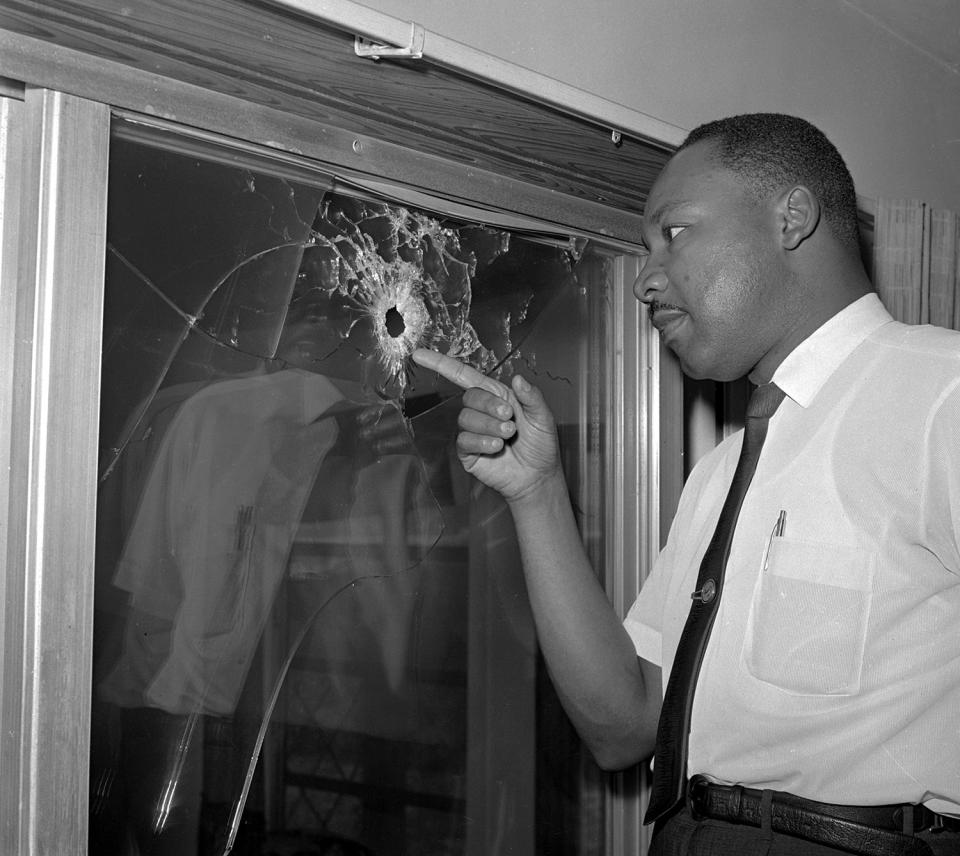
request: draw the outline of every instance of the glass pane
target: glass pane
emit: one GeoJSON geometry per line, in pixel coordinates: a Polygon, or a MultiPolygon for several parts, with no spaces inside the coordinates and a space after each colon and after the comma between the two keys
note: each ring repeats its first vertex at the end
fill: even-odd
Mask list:
{"type": "Polygon", "coordinates": [[[91,854],[380,854],[601,853],[602,783],[561,712],[538,659],[512,524],[503,502],[462,473],[453,447],[460,392],[410,363],[416,345],[440,348],[495,376],[522,370],[544,389],[558,417],[565,461],[588,546],[599,564],[606,379],[601,374],[611,261],[598,248],[530,238],[344,192],[316,179],[214,152],[186,154],[117,137],[112,143],[101,415],[90,849],[91,854]]]}

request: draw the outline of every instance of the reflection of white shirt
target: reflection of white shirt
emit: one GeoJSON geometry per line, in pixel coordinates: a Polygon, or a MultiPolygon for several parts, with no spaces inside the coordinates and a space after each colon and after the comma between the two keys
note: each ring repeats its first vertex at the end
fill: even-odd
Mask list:
{"type": "Polygon", "coordinates": [[[139,634],[133,624],[120,665],[104,682],[104,696],[122,704],[146,704],[174,712],[231,713],[283,573],[301,514],[319,468],[338,435],[335,420],[320,417],[345,396],[326,378],[298,370],[229,380],[206,387],[185,401],[166,431],[144,488],[118,567],[115,585],[130,592],[133,612],[173,622],[170,631],[151,634],[147,620],[139,634]],[[163,665],[153,671],[159,657],[163,665]]]}
{"type": "MultiPolygon", "coordinates": [[[[895,323],[872,294],[839,313],[788,356],[773,377],[788,396],[772,419],[761,460],[740,514],[719,609],[695,694],[688,770],[725,782],[786,791],[826,802],[860,804],[924,801],[936,811],[960,814],[960,370],[960,333],[895,323]],[[784,538],[771,534],[781,508],[787,513],[784,538]]],[[[663,667],[665,687],[704,551],[712,533],[739,454],[742,432],[726,440],[696,467],[685,490],[665,549],[625,622],[640,656],[663,667]]]]}

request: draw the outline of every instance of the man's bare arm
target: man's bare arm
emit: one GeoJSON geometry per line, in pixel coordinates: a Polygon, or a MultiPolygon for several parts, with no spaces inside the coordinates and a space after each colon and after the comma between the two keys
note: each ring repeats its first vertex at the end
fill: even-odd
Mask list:
{"type": "Polygon", "coordinates": [[[568,715],[601,767],[620,769],[652,754],[661,698],[660,668],[641,661],[588,561],[574,516],[559,459],[554,418],[539,391],[517,375],[508,387],[449,357],[423,350],[414,353],[415,362],[435,371],[465,390],[456,445],[463,468],[503,495],[511,510],[517,531],[527,585],[539,641],[551,678],[568,715]]]}

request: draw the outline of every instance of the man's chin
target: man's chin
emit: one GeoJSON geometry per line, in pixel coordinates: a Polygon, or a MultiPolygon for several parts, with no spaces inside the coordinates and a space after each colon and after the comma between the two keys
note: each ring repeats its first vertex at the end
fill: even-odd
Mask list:
{"type": "Polygon", "coordinates": [[[711,362],[674,351],[684,375],[693,380],[709,380],[717,382],[726,382],[735,381],[744,375],[740,374],[734,375],[730,369],[725,369],[711,362]]]}

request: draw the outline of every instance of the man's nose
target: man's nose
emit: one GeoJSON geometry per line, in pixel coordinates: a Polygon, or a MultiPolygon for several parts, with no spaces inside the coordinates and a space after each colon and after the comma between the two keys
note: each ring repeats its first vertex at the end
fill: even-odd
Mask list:
{"type": "Polygon", "coordinates": [[[638,300],[645,303],[650,303],[665,291],[668,285],[668,279],[662,268],[658,264],[654,264],[652,259],[648,259],[633,283],[633,292],[638,300]]]}

